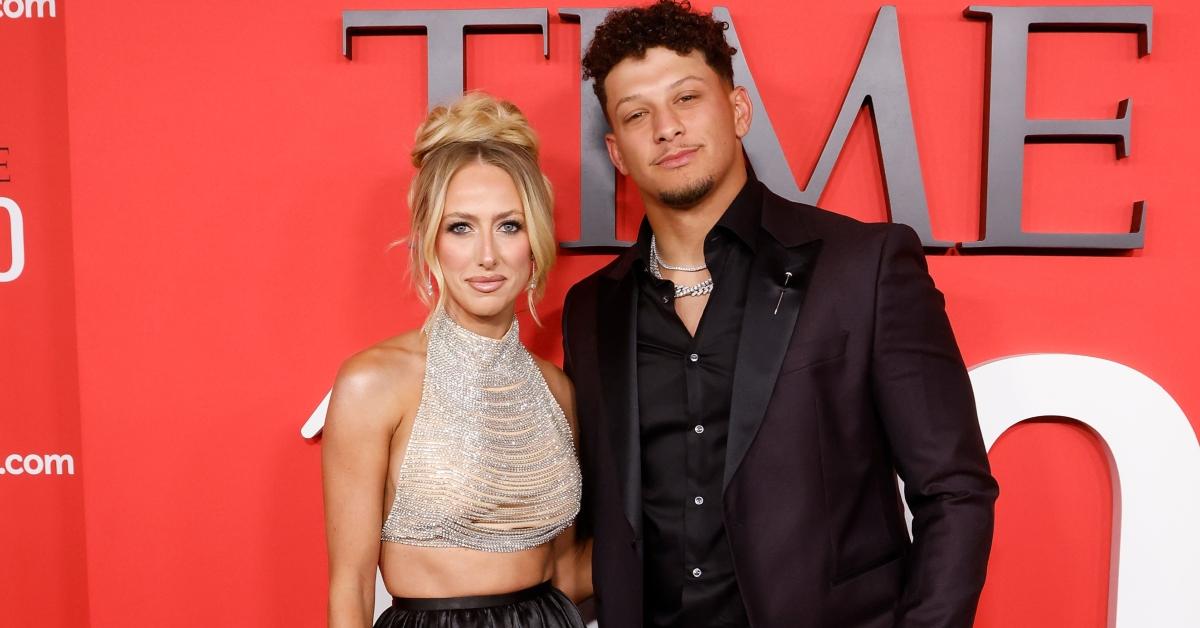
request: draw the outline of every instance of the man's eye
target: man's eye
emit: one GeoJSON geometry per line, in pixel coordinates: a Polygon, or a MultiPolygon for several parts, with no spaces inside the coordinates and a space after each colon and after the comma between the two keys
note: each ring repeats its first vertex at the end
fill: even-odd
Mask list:
{"type": "Polygon", "coordinates": [[[680,96],[679,100],[684,102],[693,100],[697,98],[697,96],[692,94],[687,94],[680,96]]]}
{"type": "Polygon", "coordinates": [[[639,111],[628,115],[625,119],[626,122],[631,122],[636,120],[644,116],[644,112],[639,111]]]}

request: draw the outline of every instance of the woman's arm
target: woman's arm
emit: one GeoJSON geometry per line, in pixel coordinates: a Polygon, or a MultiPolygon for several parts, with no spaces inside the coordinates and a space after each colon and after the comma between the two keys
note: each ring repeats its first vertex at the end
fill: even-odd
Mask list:
{"type": "Polygon", "coordinates": [[[385,486],[391,438],[402,414],[394,380],[388,381],[389,368],[379,350],[369,350],[348,360],[340,371],[334,386],[322,438],[322,468],[329,565],[329,628],[367,628],[373,622],[375,579],[379,557],[385,486]]]}
{"type": "Polygon", "coordinates": [[[576,537],[575,528],[573,524],[557,537],[553,542],[555,561],[552,583],[570,599],[577,604],[593,596],[592,575],[592,538],[580,542],[576,537]]]}
{"type": "MultiPolygon", "coordinates": [[[[593,595],[592,578],[592,540],[580,541],[576,536],[576,525],[571,525],[552,542],[554,557],[554,575],[552,579],[554,586],[562,591],[575,603],[582,602],[593,595]]],[[[550,363],[538,360],[551,392],[563,410],[571,429],[577,454],[579,446],[579,434],[575,409],[574,388],[569,378],[559,369],[550,363]]]]}

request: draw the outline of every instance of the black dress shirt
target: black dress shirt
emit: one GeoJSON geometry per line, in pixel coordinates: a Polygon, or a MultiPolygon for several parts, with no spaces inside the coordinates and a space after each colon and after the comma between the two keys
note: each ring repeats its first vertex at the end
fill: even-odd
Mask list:
{"type": "Polygon", "coordinates": [[[734,369],[746,293],[746,283],[760,222],[762,195],[760,184],[751,177],[705,240],[704,255],[715,286],[693,337],[675,312],[673,282],[654,278],[648,269],[650,229],[644,222],[637,244],[642,258],[637,264],[639,285],[637,320],[637,371],[640,424],[644,539],[645,623],[646,627],[703,628],[745,627],[748,622],[736,578],[723,518],[722,488],[734,369]]]}

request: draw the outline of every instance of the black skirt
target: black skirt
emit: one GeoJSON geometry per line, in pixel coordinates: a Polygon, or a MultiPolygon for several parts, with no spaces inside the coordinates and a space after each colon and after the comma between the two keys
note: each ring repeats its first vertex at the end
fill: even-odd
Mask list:
{"type": "Polygon", "coordinates": [[[393,604],[375,621],[374,628],[585,628],[577,607],[548,581],[525,590],[495,595],[448,598],[393,598],[393,604]]]}

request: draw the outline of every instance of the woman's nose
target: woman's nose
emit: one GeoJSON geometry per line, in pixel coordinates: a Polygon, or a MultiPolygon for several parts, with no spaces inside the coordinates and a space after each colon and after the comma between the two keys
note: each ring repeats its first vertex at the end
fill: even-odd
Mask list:
{"type": "Polygon", "coordinates": [[[494,236],[486,231],[480,239],[479,262],[480,266],[486,269],[492,268],[496,265],[494,236]]]}

